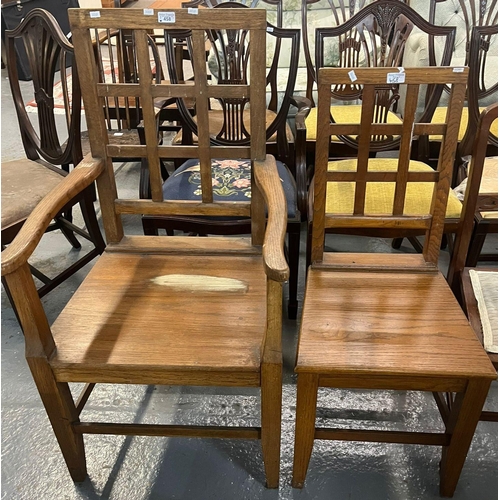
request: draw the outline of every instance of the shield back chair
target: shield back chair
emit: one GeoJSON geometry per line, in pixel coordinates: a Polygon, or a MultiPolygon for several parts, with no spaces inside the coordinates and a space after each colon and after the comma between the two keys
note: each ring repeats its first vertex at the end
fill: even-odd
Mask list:
{"type": "MultiPolygon", "coordinates": [[[[265,112],[267,152],[275,156],[286,196],[288,220],[287,227],[288,242],[287,246],[290,270],[288,309],[289,318],[296,319],[298,304],[298,284],[301,222],[306,219],[306,190],[305,171],[295,171],[295,154],[293,133],[287,122],[288,113],[294,101],[292,97],[298,64],[300,35],[299,30],[278,28],[268,24],[267,43],[274,42],[272,55],[266,54],[267,63],[271,63],[267,72],[268,104],[265,112]],[[285,60],[289,68],[284,92],[279,96],[277,83],[278,63],[283,64],[285,60]]],[[[247,97],[236,99],[222,95],[211,101],[211,109],[209,113],[210,139],[212,144],[218,146],[250,144],[252,134],[248,121],[251,111],[247,97]]],[[[214,60],[212,78],[221,85],[238,83],[245,84],[248,80],[248,34],[244,31],[210,32],[209,37],[213,47],[210,58],[214,60]]],[[[172,236],[175,230],[199,234],[230,235],[248,234],[251,229],[251,220],[247,217],[208,218],[202,214],[196,218],[174,214],[170,216],[143,215],[144,234],[158,235],[161,228],[172,236]]],[[[243,157],[225,157],[221,155],[213,161],[214,199],[227,202],[244,200],[251,196],[251,175],[250,160],[243,157]]],[[[163,198],[173,200],[200,200],[200,162],[197,158],[187,160],[166,179],[163,188],[163,198]]],[[[197,141],[198,125],[196,116],[192,117],[185,99],[177,101],[177,106],[183,119],[183,134],[172,142],[181,148],[181,143],[188,144],[197,141]]],[[[171,62],[169,69],[170,81],[179,81],[173,61],[174,43],[166,38],[167,60],[171,62]]],[[[243,6],[235,2],[216,5],[215,9],[233,10],[243,6]]],[[[191,46],[190,33],[185,33],[187,46],[191,46]]]]}
{"type": "MultiPolygon", "coordinates": [[[[498,260],[498,254],[482,254],[481,251],[487,234],[498,234],[498,170],[497,166],[498,158],[498,119],[496,119],[489,130],[488,141],[488,154],[494,157],[487,157],[484,167],[483,182],[480,188],[481,203],[475,215],[475,222],[466,263],[467,267],[476,267],[478,260],[498,260]]],[[[461,159],[469,157],[472,152],[473,140],[479,124],[480,109],[480,97],[484,90],[482,76],[486,70],[486,50],[492,41],[492,37],[498,37],[498,25],[492,26],[479,26],[472,29],[470,45],[470,68],[468,90],[468,119],[466,131],[458,147],[457,162],[456,167],[460,165],[461,159]]],[[[458,171],[457,182],[461,181],[466,172],[458,171]]]]}
{"type": "MultiPolygon", "coordinates": [[[[498,104],[486,108],[480,116],[473,146],[471,162],[468,175],[463,209],[447,276],[448,282],[467,315],[471,325],[487,353],[494,367],[498,371],[498,269],[494,267],[485,267],[477,268],[469,267],[467,263],[468,255],[473,249],[473,238],[476,221],[477,211],[497,210],[497,203],[498,193],[496,193],[496,202],[491,203],[494,196],[490,193],[481,193],[485,174],[489,174],[492,169],[498,171],[498,160],[486,157],[492,125],[498,116],[498,104]]],[[[449,408],[452,401],[453,395],[441,396],[441,407],[445,414],[449,413],[449,408]]],[[[498,412],[483,411],[480,419],[487,421],[498,421],[498,412]]]]}
{"type": "Polygon", "coordinates": [[[442,446],[441,475],[441,495],[453,495],[488,389],[496,373],[437,265],[446,205],[468,72],[455,73],[452,68],[429,68],[406,68],[407,95],[403,122],[399,124],[373,124],[377,88],[386,87],[399,68],[356,68],[357,83],[363,87],[361,123],[357,124],[331,123],[329,108],[332,85],[350,85],[349,69],[324,68],[319,70],[318,141],[314,180],[312,264],[308,271],[296,366],[298,377],[293,486],[303,486],[315,439],[406,443],[442,446]],[[381,431],[377,430],[315,427],[318,387],[344,389],[444,391],[459,393],[444,425],[444,432],[381,431]],[[360,226],[422,228],[425,233],[424,254],[324,253],[325,230],[329,228],[360,226]],[[414,121],[419,92],[424,85],[441,85],[446,83],[452,87],[446,121],[438,126],[414,121]],[[435,133],[437,129],[444,137],[438,171],[417,171],[410,162],[410,150],[414,135],[435,133]],[[330,135],[355,135],[360,140],[356,168],[330,168],[328,162],[330,135]],[[376,160],[369,157],[371,135],[400,135],[401,147],[396,169],[377,168],[376,160]],[[425,214],[407,212],[407,195],[412,183],[429,183],[433,198],[425,214]],[[376,213],[369,213],[366,205],[369,191],[381,183],[392,183],[392,200],[376,213]],[[347,183],[350,193],[349,208],[341,212],[331,210],[328,201],[329,192],[347,183]]]}
{"type": "MultiPolygon", "coordinates": [[[[443,41],[444,48],[439,65],[448,66],[451,59],[454,37],[454,28],[433,26],[405,3],[391,0],[380,0],[369,4],[351,16],[338,26],[318,27],[315,33],[315,60],[313,65],[310,50],[305,48],[308,71],[308,98],[313,99],[312,90],[318,67],[401,67],[407,39],[412,32],[419,30],[432,37],[436,37],[443,41]]],[[[359,123],[361,110],[359,85],[354,81],[346,86],[337,86],[332,88],[332,97],[338,101],[331,109],[333,119],[338,123],[359,123]]],[[[376,110],[377,122],[400,124],[402,112],[399,86],[395,83],[391,88],[379,94],[376,110]]],[[[306,148],[309,164],[313,163],[316,141],[315,132],[316,128],[317,108],[312,108],[306,119],[306,148]]],[[[339,158],[356,156],[356,150],[350,141],[345,139],[333,141],[331,155],[339,158]]],[[[429,87],[423,121],[430,121],[440,93],[440,88],[429,87]]],[[[385,151],[398,148],[399,139],[395,137],[390,140],[372,142],[372,155],[380,151],[385,151]]],[[[307,35],[303,30],[304,44],[307,35]]],[[[436,65],[435,57],[430,65],[436,65]]]]}
{"type": "MultiPolygon", "coordinates": [[[[497,44],[498,25],[490,25],[472,27],[470,36],[462,32],[460,41],[466,40],[467,51],[463,54],[456,56],[457,49],[454,53],[454,60],[466,60],[466,64],[470,67],[469,78],[466,97],[468,106],[464,108],[459,131],[459,139],[451,187],[455,187],[462,182],[467,174],[464,166],[468,164],[471,153],[475,135],[478,127],[480,113],[484,108],[481,104],[495,98],[498,94],[497,84],[486,86],[486,73],[491,72],[492,66],[496,67],[497,55],[491,54],[492,48],[497,44]]],[[[477,265],[478,260],[497,260],[498,254],[480,254],[487,234],[498,234],[498,218],[496,210],[484,210],[476,214],[476,222],[471,243],[471,249],[467,256],[467,267],[473,267],[477,265]]],[[[440,140],[440,135],[434,134],[426,138],[419,138],[417,157],[430,165],[435,166],[440,140]]],[[[453,254],[453,238],[459,228],[459,219],[461,210],[457,213],[453,208],[446,216],[444,231],[449,252],[453,254]]],[[[489,132],[488,155],[496,158],[486,161],[484,180],[488,177],[490,161],[495,164],[498,147],[498,120],[495,120],[489,132]]],[[[445,115],[446,106],[438,106],[431,121],[442,120],[445,115]]],[[[493,164],[492,174],[494,176],[489,183],[489,191],[491,195],[491,187],[497,185],[497,170],[493,164]]],[[[422,251],[421,244],[414,238],[410,238],[410,242],[417,251],[422,251]]],[[[393,243],[393,248],[399,248],[402,240],[397,238],[393,243]]],[[[463,186],[456,188],[458,194],[463,193],[463,186]]],[[[463,10],[469,4],[461,3],[463,10]]],[[[449,94],[449,88],[445,86],[445,92],[449,94]]],[[[481,191],[487,186],[484,182],[481,191]]],[[[481,18],[475,22],[481,22],[481,18]]],[[[498,188],[492,188],[496,192],[498,188]]]]}
{"type": "MultiPolygon", "coordinates": [[[[5,32],[5,44],[9,79],[26,158],[2,163],[2,249],[11,243],[41,199],[63,181],[71,165],[77,165],[82,159],[80,139],[81,97],[76,66],[61,70],[62,105],[57,102],[54,87],[59,68],[66,68],[73,55],[73,49],[51,14],[41,9],[33,9],[15,30],[5,32]],[[25,107],[26,97],[21,92],[17,71],[16,51],[13,44],[18,40],[23,40],[33,78],[33,94],[37,105],[36,126],[32,123],[25,107]],[[66,120],[57,120],[56,115],[61,110],[66,120]],[[63,144],[60,137],[67,132],[67,141],[63,144]],[[68,81],[72,82],[72,93],[68,88],[68,81]],[[66,71],[71,71],[71,77],[66,78],[66,71]],[[61,128],[57,131],[57,123],[61,123],[61,128]]],[[[55,277],[51,278],[32,266],[31,271],[42,284],[37,293],[42,297],[103,252],[105,244],[98,225],[93,203],[93,192],[91,188],[75,195],[56,213],[47,231],[59,229],[75,250],[82,247],[75,234],[92,242],[93,248],[55,277]],[[80,205],[86,230],[73,224],[72,207],[80,205]]]]}
{"type": "MultiPolygon", "coordinates": [[[[498,99],[498,46],[497,33],[488,29],[498,24],[498,4],[496,0],[487,0],[480,2],[473,0],[454,1],[430,0],[429,5],[429,22],[439,25],[456,26],[457,31],[451,64],[455,66],[464,65],[475,69],[469,73],[470,80],[474,80],[475,92],[470,96],[471,81],[469,83],[466,98],[467,105],[464,110],[459,131],[459,142],[462,143],[470,120],[474,123],[474,128],[467,139],[466,143],[469,155],[472,148],[480,113],[485,106],[495,103],[498,99]],[[481,45],[472,51],[472,45],[473,31],[476,27],[487,30],[483,32],[481,45]],[[474,115],[469,117],[469,111],[474,115]]],[[[410,44],[411,48],[405,55],[405,59],[412,60],[420,57],[420,65],[428,65],[426,61],[421,59],[421,53],[424,45],[428,45],[433,53],[439,53],[441,45],[438,39],[428,39],[421,36],[410,44]]],[[[439,136],[431,136],[427,147],[419,152],[419,159],[434,161],[437,157],[436,152],[439,148],[435,143],[440,141],[439,136]]],[[[498,145],[498,124],[491,129],[491,145],[489,155],[495,155],[493,151],[498,145]]],[[[440,122],[446,113],[445,106],[438,105],[434,113],[435,119],[440,122]]],[[[456,186],[462,179],[456,169],[452,182],[452,187],[456,186]]],[[[461,162],[461,155],[457,154],[457,170],[461,162]]]]}
{"type": "Polygon", "coordinates": [[[265,152],[265,13],[259,10],[226,12],[224,16],[207,8],[194,17],[185,10],[174,10],[175,24],[160,23],[157,16],[145,16],[142,9],[100,10],[100,18],[90,14],[96,10],[69,9],[77,65],[85,76],[81,81],[93,157],[88,155],[36,209],[11,245],[2,254],[2,274],[9,287],[25,331],[27,360],[73,480],[82,481],[87,476],[83,438],[84,433],[261,439],[268,487],[277,487],[280,461],[282,284],[289,276],[283,246],[286,227],[286,204],[274,158],[265,152]],[[253,387],[261,387],[261,423],[260,427],[149,425],[81,421],[80,414],[96,383],[253,387]],[[26,263],[49,220],[72,195],[96,180],[108,247],[53,324],[49,327],[26,263]],[[123,218],[130,214],[173,214],[189,216],[202,213],[208,216],[245,215],[252,217],[252,238],[162,238],[124,234],[123,218]],[[193,85],[155,84],[150,77],[147,30],[171,28],[192,31],[195,77],[193,85]],[[252,39],[249,57],[251,70],[249,84],[207,85],[205,50],[205,30],[223,29],[247,29],[252,39]],[[90,33],[95,28],[130,29],[135,37],[139,83],[100,83],[90,33]],[[216,96],[238,97],[244,94],[251,102],[252,141],[242,146],[211,146],[208,125],[208,97],[216,96]],[[196,100],[199,140],[196,146],[175,147],[158,145],[154,99],[186,96],[186,92],[196,100]],[[227,203],[214,201],[211,178],[211,158],[221,156],[252,157],[252,199],[245,202],[227,203]],[[147,144],[117,146],[109,143],[102,97],[140,97],[147,144]],[[202,198],[199,202],[164,201],[159,158],[178,155],[201,158],[202,198]],[[152,200],[119,198],[112,163],[113,158],[148,157],[152,200]],[[73,401],[68,382],[82,382],[87,384],[77,403],[73,401]],[[196,312],[188,323],[184,320],[195,304],[196,312]],[[234,316],[240,318],[235,329],[234,316]]]}

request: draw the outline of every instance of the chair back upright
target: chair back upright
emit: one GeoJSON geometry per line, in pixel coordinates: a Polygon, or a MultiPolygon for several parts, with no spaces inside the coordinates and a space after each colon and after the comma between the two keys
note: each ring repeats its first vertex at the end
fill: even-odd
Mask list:
{"type": "Polygon", "coordinates": [[[28,159],[35,161],[41,158],[53,165],[61,165],[78,164],[82,158],[80,137],[81,115],[81,94],[76,65],[72,64],[73,47],[53,17],[44,9],[33,9],[16,29],[5,33],[5,44],[9,82],[12,93],[24,148],[28,159]],[[18,76],[17,55],[14,42],[19,39],[23,41],[29,63],[37,114],[37,128],[33,125],[28,115],[18,76]],[[65,115],[66,136],[57,132],[56,115],[59,111],[65,115]],[[61,103],[56,102],[58,90],[61,94],[61,103]],[[60,83],[56,82],[56,76],[60,70],[60,83]]]}
{"type": "Polygon", "coordinates": [[[387,87],[400,74],[398,68],[323,68],[319,70],[317,140],[314,185],[314,198],[311,260],[313,265],[323,262],[325,229],[342,228],[389,228],[425,230],[423,266],[434,268],[437,264],[458,134],[466,87],[468,70],[461,68],[459,73],[452,68],[429,68],[407,68],[403,78],[407,89],[403,123],[399,124],[377,123],[375,109],[378,89],[387,87]],[[352,70],[355,70],[356,82],[362,89],[362,103],[361,120],[359,124],[331,123],[329,110],[332,85],[352,85],[352,70]],[[445,122],[437,124],[419,123],[415,117],[419,91],[423,86],[450,84],[452,90],[445,122]],[[443,139],[437,171],[420,172],[410,170],[410,152],[413,137],[432,133],[443,134],[443,139]],[[378,171],[370,168],[370,144],[373,136],[399,136],[401,143],[397,171],[378,171]],[[350,135],[356,143],[358,151],[356,170],[327,171],[331,135],[350,135]],[[411,182],[434,183],[434,188],[429,213],[422,215],[405,214],[405,200],[407,184],[411,182]],[[371,189],[370,184],[379,182],[394,183],[394,196],[391,211],[377,215],[365,215],[365,204],[367,189],[371,189]],[[350,214],[326,213],[327,185],[331,182],[349,182],[353,187],[353,206],[350,214]]]}
{"type": "Polygon", "coordinates": [[[214,202],[213,198],[211,166],[213,158],[249,158],[260,161],[266,160],[265,99],[265,78],[266,13],[262,10],[232,9],[217,17],[211,9],[200,9],[196,16],[183,9],[172,11],[167,19],[144,15],[141,9],[129,9],[118,16],[111,10],[100,10],[100,17],[91,17],[90,9],[69,10],[77,57],[85,78],[82,82],[82,91],[89,128],[89,135],[93,157],[106,159],[107,175],[101,175],[97,181],[108,244],[120,242],[124,234],[121,216],[125,214],[235,216],[252,218],[252,236],[254,244],[262,244],[265,224],[264,201],[252,184],[252,196],[249,202],[214,202]],[[207,31],[241,29],[243,25],[248,30],[252,41],[248,50],[249,78],[248,83],[210,84],[207,77],[205,39],[207,31]],[[169,39],[169,30],[191,31],[194,84],[158,83],[152,80],[151,72],[148,30],[163,30],[165,40],[169,39]],[[134,43],[139,83],[103,83],[99,81],[99,73],[93,53],[91,30],[107,29],[130,30],[134,43]],[[194,145],[182,146],[166,146],[157,144],[158,126],[154,108],[155,99],[190,98],[196,101],[198,143],[194,145]],[[209,131],[208,103],[211,98],[244,99],[250,101],[251,138],[246,144],[238,145],[233,144],[215,145],[209,131]],[[104,112],[100,99],[114,96],[139,98],[143,117],[146,144],[137,146],[129,145],[116,146],[108,143],[104,112]],[[185,202],[163,201],[163,194],[159,158],[199,158],[201,179],[201,201],[185,202]],[[142,157],[147,159],[150,175],[152,200],[123,199],[118,196],[111,158],[142,157]]]}
{"type": "MultiPolygon", "coordinates": [[[[487,26],[477,26],[472,28],[469,50],[468,52],[470,72],[467,92],[468,104],[468,124],[463,138],[458,148],[457,162],[460,163],[463,157],[471,155],[475,138],[479,125],[481,100],[491,94],[498,93],[498,83],[486,89],[485,83],[484,72],[488,70],[488,50],[492,41],[493,37],[498,38],[498,24],[487,26]]],[[[488,135],[490,144],[498,147],[498,138],[490,129],[488,135]]],[[[458,183],[462,180],[461,172],[458,172],[458,183]]]]}

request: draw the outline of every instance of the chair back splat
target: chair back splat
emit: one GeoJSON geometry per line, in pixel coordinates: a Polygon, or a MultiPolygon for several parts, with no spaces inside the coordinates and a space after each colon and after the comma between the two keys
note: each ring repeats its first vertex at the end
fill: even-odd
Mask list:
{"type": "Polygon", "coordinates": [[[423,258],[426,265],[436,266],[438,257],[458,131],[466,84],[467,69],[459,73],[450,68],[407,68],[404,74],[404,81],[408,88],[404,114],[405,120],[400,124],[376,123],[377,92],[386,90],[390,85],[389,80],[398,76],[398,70],[393,68],[355,68],[355,81],[362,89],[363,105],[360,124],[331,123],[329,107],[332,86],[353,84],[351,69],[322,68],[319,72],[319,100],[328,104],[318,109],[317,148],[314,187],[314,210],[311,255],[313,264],[322,261],[325,230],[339,228],[391,228],[425,230],[426,237],[423,258]],[[414,123],[420,87],[431,83],[440,85],[453,81],[453,92],[445,124],[414,123]],[[429,134],[438,127],[445,136],[437,172],[412,172],[410,168],[410,149],[414,136],[429,134]],[[396,172],[370,171],[370,143],[377,137],[396,137],[400,138],[400,151],[396,172]],[[331,134],[338,136],[349,135],[357,145],[358,152],[357,167],[355,171],[327,171],[331,134]],[[434,192],[429,213],[418,215],[404,215],[405,198],[407,185],[412,182],[434,182],[434,192]],[[395,182],[395,187],[392,207],[389,213],[377,215],[365,215],[365,203],[368,183],[395,182]],[[355,183],[352,214],[341,214],[329,213],[326,204],[328,182],[346,182],[355,183]]]}

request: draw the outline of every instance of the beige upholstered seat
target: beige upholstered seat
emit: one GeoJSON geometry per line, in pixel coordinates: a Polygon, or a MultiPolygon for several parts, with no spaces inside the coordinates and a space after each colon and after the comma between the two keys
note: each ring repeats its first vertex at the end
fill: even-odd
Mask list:
{"type": "Polygon", "coordinates": [[[2,230],[25,220],[45,195],[61,182],[63,176],[59,169],[52,168],[27,159],[21,159],[2,163],[1,168],[2,199],[1,202],[1,224],[2,230]]]}

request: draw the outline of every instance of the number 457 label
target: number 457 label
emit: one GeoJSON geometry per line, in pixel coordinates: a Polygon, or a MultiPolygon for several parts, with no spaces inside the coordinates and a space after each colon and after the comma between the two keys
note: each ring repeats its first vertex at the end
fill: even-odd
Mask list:
{"type": "Polygon", "coordinates": [[[161,23],[175,23],[175,12],[158,12],[158,22],[161,23]]]}

